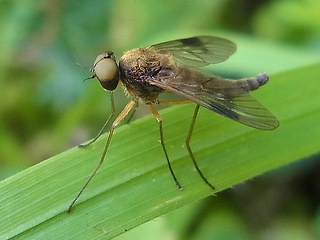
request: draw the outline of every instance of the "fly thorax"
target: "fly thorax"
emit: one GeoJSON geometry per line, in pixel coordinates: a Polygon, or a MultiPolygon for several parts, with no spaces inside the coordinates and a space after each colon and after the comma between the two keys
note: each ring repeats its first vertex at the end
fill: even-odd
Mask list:
{"type": "Polygon", "coordinates": [[[148,49],[138,48],[129,51],[124,54],[120,60],[120,68],[123,73],[124,77],[128,79],[128,81],[131,77],[134,81],[138,80],[139,81],[143,81],[149,77],[151,77],[155,74],[159,72],[161,68],[160,64],[160,60],[156,53],[158,53],[153,49],[148,49]]]}
{"type": "Polygon", "coordinates": [[[139,48],[128,51],[124,54],[120,60],[119,65],[121,77],[121,80],[128,89],[131,95],[137,96],[148,101],[152,101],[164,90],[156,86],[150,84],[150,80],[156,75],[157,75],[162,68],[160,64],[161,63],[160,58],[157,54],[156,50],[152,49],[143,49],[139,48]]]}

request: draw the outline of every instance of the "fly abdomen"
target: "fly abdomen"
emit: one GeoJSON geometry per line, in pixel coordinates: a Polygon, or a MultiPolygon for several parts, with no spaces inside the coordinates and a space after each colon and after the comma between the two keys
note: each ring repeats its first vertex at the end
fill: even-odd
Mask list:
{"type": "Polygon", "coordinates": [[[245,78],[237,80],[237,84],[243,89],[247,91],[250,91],[258,89],[261,86],[267,83],[269,79],[269,77],[266,73],[262,73],[258,75],[259,76],[249,78],[245,78]]]}

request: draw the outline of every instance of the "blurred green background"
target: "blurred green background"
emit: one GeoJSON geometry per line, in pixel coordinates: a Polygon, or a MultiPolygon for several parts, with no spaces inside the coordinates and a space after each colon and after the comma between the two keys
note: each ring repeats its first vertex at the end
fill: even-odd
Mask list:
{"type": "MultiPolygon", "coordinates": [[[[208,70],[223,76],[233,77],[252,76],[264,71],[271,74],[320,62],[320,2],[316,0],[222,0],[176,1],[124,0],[62,1],[58,0],[44,1],[1,1],[0,9],[0,178],[4,179],[28,167],[91,138],[99,131],[110,111],[108,96],[96,81],[82,81],[91,75],[90,68],[97,54],[105,50],[114,50],[117,60],[127,50],[173,39],[205,34],[225,37],[237,43],[239,51],[225,63],[214,66],[210,66],[208,70]]],[[[175,239],[320,239],[320,172],[319,154],[305,160],[265,175],[229,190],[171,213],[143,225],[117,238],[122,239],[175,239]]],[[[118,112],[128,100],[119,87],[115,93],[118,112]]],[[[137,118],[147,113],[142,107],[134,117],[137,118]]],[[[308,79],[303,79],[307,85],[308,79]]]]}

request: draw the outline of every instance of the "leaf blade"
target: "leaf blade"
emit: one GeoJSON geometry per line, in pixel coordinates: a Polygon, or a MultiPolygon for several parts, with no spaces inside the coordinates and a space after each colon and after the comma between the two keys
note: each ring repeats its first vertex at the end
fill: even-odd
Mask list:
{"type": "MultiPolygon", "coordinates": [[[[0,183],[1,200],[0,209],[1,217],[0,238],[6,237],[16,239],[56,238],[73,239],[77,237],[92,239],[109,239],[162,214],[212,194],[211,190],[202,181],[195,171],[183,144],[190,124],[193,105],[171,107],[161,111],[164,122],[164,132],[167,146],[174,170],[184,188],[181,192],[176,189],[166,165],[158,140],[158,127],[156,121],[149,116],[117,129],[111,144],[106,162],[85,191],[71,214],[64,213],[68,205],[94,168],[98,161],[106,140],[105,134],[96,144],[85,149],[71,149],[5,180],[0,183]]],[[[280,126],[276,131],[268,132],[248,128],[204,109],[201,109],[192,140],[191,145],[199,165],[210,182],[220,191],[264,172],[319,152],[320,147],[318,142],[320,119],[320,101],[315,101],[317,90],[317,78],[320,73],[320,65],[314,65],[272,76],[268,85],[254,94],[262,102],[279,118],[280,126]]]]}

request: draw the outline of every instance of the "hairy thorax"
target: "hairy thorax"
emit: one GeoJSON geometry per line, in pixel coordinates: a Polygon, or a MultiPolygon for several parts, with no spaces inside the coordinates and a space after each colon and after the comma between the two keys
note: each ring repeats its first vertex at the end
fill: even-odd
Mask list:
{"type": "Polygon", "coordinates": [[[164,68],[168,67],[170,60],[170,55],[162,54],[156,50],[151,47],[149,48],[139,48],[131,50],[125,53],[121,58],[119,64],[121,80],[128,90],[128,91],[132,96],[141,98],[147,103],[151,103],[156,101],[156,99],[161,92],[164,91],[162,88],[150,84],[154,78],[159,78],[159,72],[164,68]]]}

